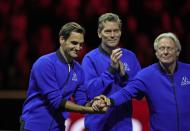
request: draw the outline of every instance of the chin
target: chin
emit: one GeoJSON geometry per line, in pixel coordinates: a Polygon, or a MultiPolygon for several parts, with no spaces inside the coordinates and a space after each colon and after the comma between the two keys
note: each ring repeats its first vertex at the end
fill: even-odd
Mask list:
{"type": "Polygon", "coordinates": [[[72,55],[73,58],[78,58],[80,56],[78,55],[72,55]]]}
{"type": "Polygon", "coordinates": [[[116,48],[118,44],[113,44],[108,46],[111,48],[116,48]]]}

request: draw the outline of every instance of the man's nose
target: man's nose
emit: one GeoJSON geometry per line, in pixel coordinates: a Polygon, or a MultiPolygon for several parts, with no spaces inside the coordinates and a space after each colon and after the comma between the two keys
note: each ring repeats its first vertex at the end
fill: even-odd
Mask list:
{"type": "Polygon", "coordinates": [[[81,50],[82,48],[83,47],[79,44],[78,44],[74,47],[78,50],[81,50]]]}
{"type": "Polygon", "coordinates": [[[115,32],[113,30],[111,33],[111,37],[114,37],[115,36],[115,32]]]}
{"type": "Polygon", "coordinates": [[[170,51],[169,50],[168,48],[165,48],[163,52],[166,54],[170,51]]]}

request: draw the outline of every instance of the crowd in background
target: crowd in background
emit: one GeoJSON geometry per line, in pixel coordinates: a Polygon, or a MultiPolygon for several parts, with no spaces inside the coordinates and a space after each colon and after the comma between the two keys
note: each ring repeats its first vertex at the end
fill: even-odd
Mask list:
{"type": "Polygon", "coordinates": [[[79,62],[83,59],[84,54],[98,46],[101,43],[97,36],[97,22],[100,15],[107,12],[112,12],[119,15],[123,22],[122,32],[123,31],[120,43],[120,47],[124,47],[135,52],[143,68],[155,62],[155,56],[153,52],[153,39],[159,34],[165,32],[172,32],[176,34],[181,42],[182,48],[180,60],[184,62],[190,63],[190,10],[190,0],[114,0],[13,0],[0,0],[0,75],[0,89],[26,89],[28,83],[29,73],[33,62],[40,56],[54,51],[59,47],[58,42],[58,33],[61,26],[67,22],[74,21],[84,26],[86,30],[85,41],[79,62]]]}

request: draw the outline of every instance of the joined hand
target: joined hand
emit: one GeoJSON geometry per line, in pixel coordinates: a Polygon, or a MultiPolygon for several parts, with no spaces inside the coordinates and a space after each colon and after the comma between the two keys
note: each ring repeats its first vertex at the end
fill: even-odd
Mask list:
{"type": "Polygon", "coordinates": [[[95,111],[99,111],[106,112],[109,108],[111,104],[110,101],[110,99],[103,95],[99,95],[101,96],[98,96],[94,98],[92,103],[92,107],[95,111]]]}

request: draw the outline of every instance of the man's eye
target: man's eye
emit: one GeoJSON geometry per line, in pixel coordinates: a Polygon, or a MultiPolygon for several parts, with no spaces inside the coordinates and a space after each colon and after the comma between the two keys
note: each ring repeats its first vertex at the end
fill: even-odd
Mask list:
{"type": "Polygon", "coordinates": [[[117,33],[121,30],[117,29],[115,30],[113,31],[117,33]]]}
{"type": "Polygon", "coordinates": [[[112,31],[110,30],[105,30],[106,33],[110,33],[112,31]]]}
{"type": "Polygon", "coordinates": [[[160,47],[159,50],[164,50],[166,48],[164,47],[160,47]]]}
{"type": "Polygon", "coordinates": [[[75,41],[70,42],[74,45],[77,45],[79,43],[75,41]]]}

